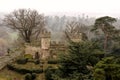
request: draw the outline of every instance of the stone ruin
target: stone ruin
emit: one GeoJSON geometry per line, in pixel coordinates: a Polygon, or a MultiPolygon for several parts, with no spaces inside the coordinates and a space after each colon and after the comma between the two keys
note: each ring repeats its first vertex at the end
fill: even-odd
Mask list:
{"type": "MultiPolygon", "coordinates": [[[[61,42],[51,41],[51,33],[46,30],[42,31],[42,34],[40,36],[41,40],[40,44],[41,42],[41,46],[40,47],[26,46],[25,50],[25,54],[29,54],[33,55],[33,59],[35,57],[35,53],[38,52],[41,58],[41,59],[56,58],[56,56],[59,51],[66,52],[66,48],[67,48],[65,44],[65,42],[61,42]]],[[[82,35],[80,32],[79,35],[74,34],[70,36],[71,40],[74,40],[72,41],[76,42],[82,41],[82,35]]]]}
{"type": "Polygon", "coordinates": [[[46,30],[43,30],[41,35],[40,36],[41,40],[40,44],[41,42],[41,47],[35,47],[28,45],[25,46],[25,54],[29,54],[33,55],[33,59],[35,57],[35,53],[38,52],[40,56],[41,59],[47,59],[49,57],[50,49],[50,37],[51,33],[46,30]]]}

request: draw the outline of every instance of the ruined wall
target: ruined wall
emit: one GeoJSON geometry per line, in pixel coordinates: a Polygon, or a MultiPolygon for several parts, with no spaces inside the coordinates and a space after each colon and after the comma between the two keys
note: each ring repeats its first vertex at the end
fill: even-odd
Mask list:
{"type": "Polygon", "coordinates": [[[64,42],[60,42],[52,41],[50,47],[50,57],[53,58],[57,58],[57,54],[58,55],[61,53],[66,53],[67,47],[64,42]]]}
{"type": "Polygon", "coordinates": [[[50,41],[51,35],[51,33],[46,30],[44,30],[41,35],[41,47],[42,59],[48,59],[50,55],[50,43],[51,39],[50,41]]]}
{"type": "MultiPolygon", "coordinates": [[[[58,53],[66,53],[67,49],[67,44],[66,46],[65,42],[61,42],[51,41],[50,37],[51,39],[51,33],[46,30],[44,30],[41,35],[40,38],[41,36],[41,40],[40,44],[41,42],[41,47],[26,46],[25,52],[26,54],[30,54],[33,55],[34,58],[36,52],[39,52],[39,54],[41,57],[41,59],[47,59],[51,57],[52,58],[56,57],[58,53]]],[[[70,36],[71,40],[75,42],[79,42],[82,41],[82,33],[76,33],[78,34],[73,34],[70,36]]]]}
{"type": "Polygon", "coordinates": [[[42,38],[41,41],[41,49],[49,49],[50,47],[50,38],[42,38]]]}
{"type": "Polygon", "coordinates": [[[71,34],[71,36],[70,37],[73,42],[81,42],[82,40],[82,33],[79,33],[75,34],[71,34]]]}
{"type": "Polygon", "coordinates": [[[39,55],[42,55],[40,47],[27,46],[26,46],[25,50],[25,54],[29,54],[33,55],[33,59],[35,57],[35,53],[38,52],[39,52],[39,55]]]}

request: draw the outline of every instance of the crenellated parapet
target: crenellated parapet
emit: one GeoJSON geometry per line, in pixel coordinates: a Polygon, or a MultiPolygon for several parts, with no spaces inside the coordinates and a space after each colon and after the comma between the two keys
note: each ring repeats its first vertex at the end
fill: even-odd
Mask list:
{"type": "Polygon", "coordinates": [[[51,38],[51,32],[49,32],[49,31],[45,29],[45,30],[42,31],[40,37],[43,38],[51,38]]]}
{"type": "Polygon", "coordinates": [[[50,46],[65,46],[65,42],[64,42],[58,41],[60,42],[55,41],[51,41],[50,46]]]}

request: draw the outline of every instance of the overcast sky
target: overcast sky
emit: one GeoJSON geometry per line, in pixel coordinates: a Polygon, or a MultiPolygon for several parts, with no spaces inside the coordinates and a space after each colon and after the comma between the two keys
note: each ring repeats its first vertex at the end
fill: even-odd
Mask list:
{"type": "Polygon", "coordinates": [[[65,13],[67,15],[80,15],[84,13],[85,14],[91,16],[95,16],[95,17],[107,15],[109,16],[120,17],[120,0],[0,0],[0,12],[8,13],[14,10],[14,9],[25,8],[29,8],[38,10],[40,13],[44,13],[46,15],[57,14],[61,15],[59,14],[65,13]]]}

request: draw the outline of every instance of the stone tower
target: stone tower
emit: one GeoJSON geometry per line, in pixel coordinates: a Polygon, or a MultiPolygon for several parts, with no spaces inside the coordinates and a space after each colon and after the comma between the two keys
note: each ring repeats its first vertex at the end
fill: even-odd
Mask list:
{"type": "Polygon", "coordinates": [[[41,35],[41,47],[42,59],[47,59],[48,58],[50,54],[49,55],[50,49],[50,43],[51,33],[46,30],[43,30],[43,31],[41,35]]]}

